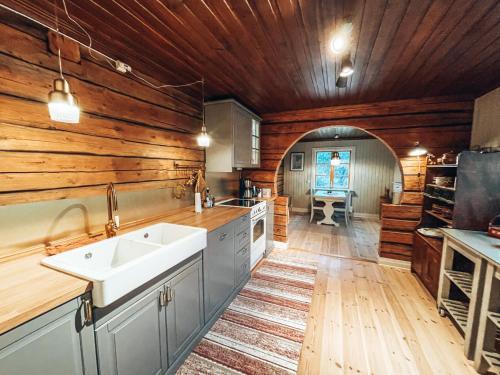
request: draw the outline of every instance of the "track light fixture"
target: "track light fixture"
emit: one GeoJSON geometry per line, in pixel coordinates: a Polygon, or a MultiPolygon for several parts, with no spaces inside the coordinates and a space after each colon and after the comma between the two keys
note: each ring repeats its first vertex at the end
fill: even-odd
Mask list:
{"type": "Polygon", "coordinates": [[[351,60],[349,55],[347,54],[342,58],[341,69],[340,73],[339,74],[340,77],[348,77],[354,73],[354,68],[351,60]]]}

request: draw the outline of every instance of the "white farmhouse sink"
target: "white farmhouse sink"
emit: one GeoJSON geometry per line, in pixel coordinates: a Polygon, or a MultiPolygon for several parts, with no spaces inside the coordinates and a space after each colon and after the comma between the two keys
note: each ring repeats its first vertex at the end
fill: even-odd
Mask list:
{"type": "Polygon", "coordinates": [[[98,307],[106,306],[157,276],[173,267],[206,247],[207,243],[207,229],[161,223],[136,231],[62,253],[57,255],[44,258],[42,264],[93,282],[93,304],[98,307]]]}

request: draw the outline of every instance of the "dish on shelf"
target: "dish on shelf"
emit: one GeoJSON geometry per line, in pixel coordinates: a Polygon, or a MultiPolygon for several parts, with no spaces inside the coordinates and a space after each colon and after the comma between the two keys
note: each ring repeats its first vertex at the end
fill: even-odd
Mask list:
{"type": "Polygon", "coordinates": [[[427,237],[438,238],[443,238],[443,235],[440,229],[438,228],[420,228],[416,231],[423,235],[427,237]]]}
{"type": "Polygon", "coordinates": [[[452,187],[454,184],[454,177],[438,176],[437,177],[433,177],[433,180],[432,180],[435,185],[441,186],[452,187]]]}

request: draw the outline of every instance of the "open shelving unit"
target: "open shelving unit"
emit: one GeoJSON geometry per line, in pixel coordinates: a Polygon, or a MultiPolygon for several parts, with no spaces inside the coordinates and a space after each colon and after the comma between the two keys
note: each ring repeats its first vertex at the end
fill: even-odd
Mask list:
{"type": "Polygon", "coordinates": [[[432,165],[426,165],[426,171],[423,195],[422,213],[421,220],[417,227],[417,231],[414,236],[412,255],[412,270],[431,294],[433,297],[437,298],[439,279],[439,273],[443,243],[442,238],[434,238],[422,233],[418,232],[418,228],[434,228],[451,227],[453,222],[452,215],[454,209],[455,183],[458,168],[456,164],[440,164],[432,165]],[[439,177],[446,177],[453,181],[439,181],[439,177]],[[441,186],[441,182],[448,182],[448,186],[441,186]]]}
{"type": "Polygon", "coordinates": [[[480,287],[484,280],[485,269],[486,267],[483,258],[472,249],[449,236],[445,229],[445,237],[443,247],[438,296],[437,301],[440,315],[444,316],[447,315],[455,324],[464,337],[464,346],[465,354],[468,359],[474,359],[476,351],[477,335],[480,321],[479,314],[483,291],[480,287]]]}

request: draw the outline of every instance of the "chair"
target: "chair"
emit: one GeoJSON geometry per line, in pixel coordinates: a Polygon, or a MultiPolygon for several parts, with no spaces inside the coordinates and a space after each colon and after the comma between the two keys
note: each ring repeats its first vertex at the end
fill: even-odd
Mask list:
{"type": "Polygon", "coordinates": [[[346,192],[346,197],[345,202],[339,203],[341,202],[334,203],[334,209],[335,213],[338,212],[343,212],[346,225],[346,226],[350,225],[351,221],[352,209],[352,193],[353,192],[350,191],[346,192]]]}
{"type": "Polygon", "coordinates": [[[314,200],[315,189],[311,189],[311,212],[310,221],[311,223],[314,217],[314,213],[315,211],[319,211],[323,212],[323,206],[315,205],[315,203],[317,203],[315,199],[314,200]]]}

